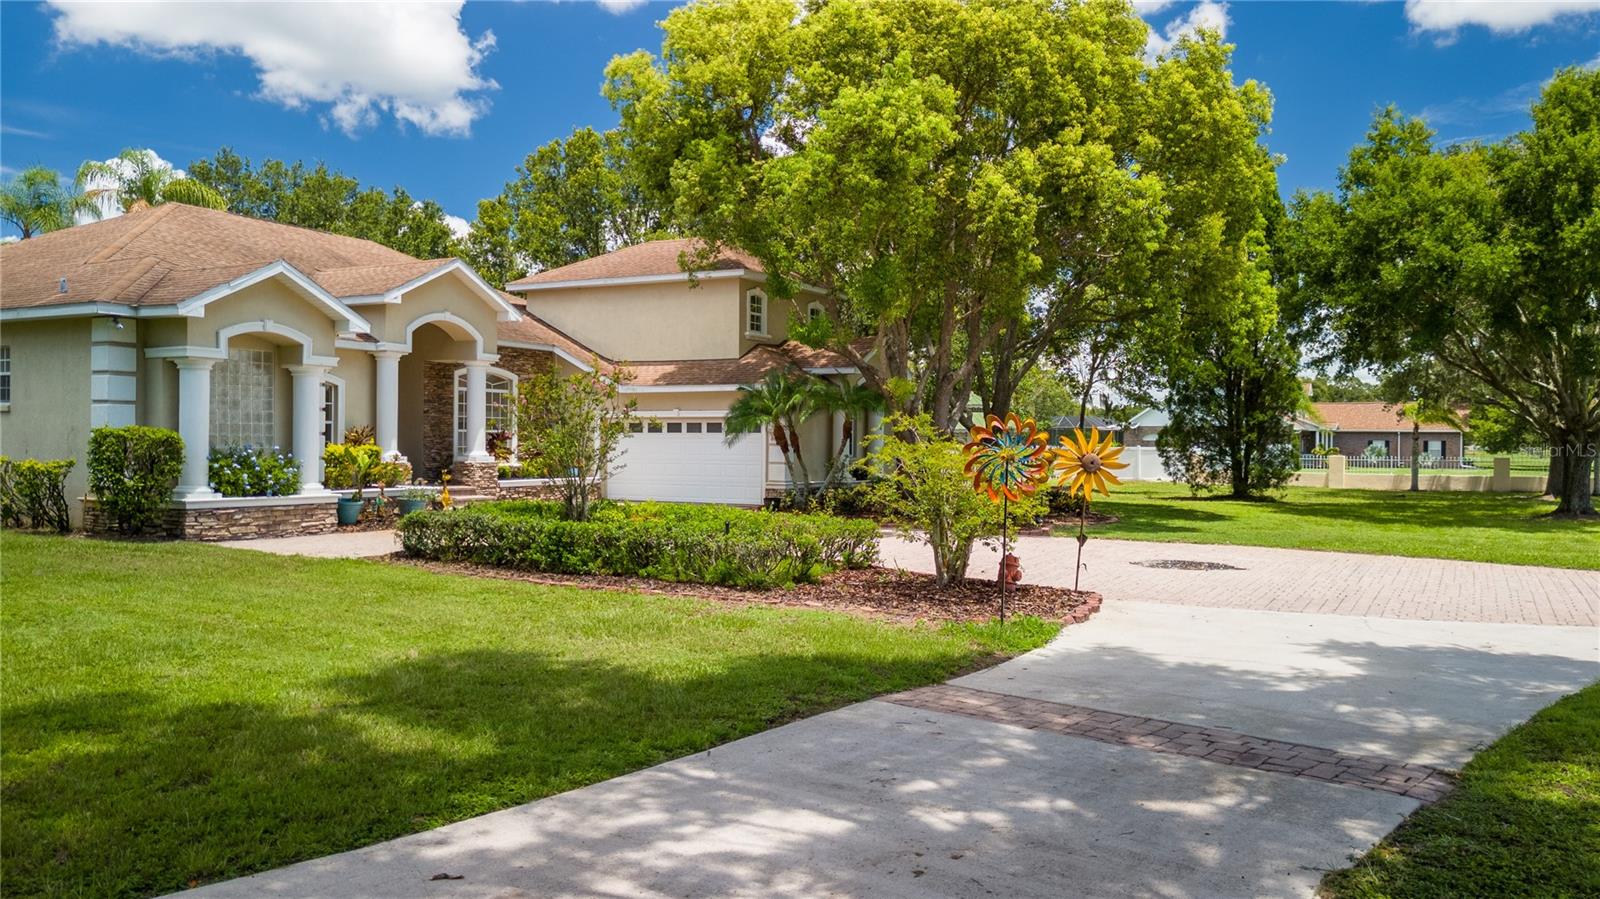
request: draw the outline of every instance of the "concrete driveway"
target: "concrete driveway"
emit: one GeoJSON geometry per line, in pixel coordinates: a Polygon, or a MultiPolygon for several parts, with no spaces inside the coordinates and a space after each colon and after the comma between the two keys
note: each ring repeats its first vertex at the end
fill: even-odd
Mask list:
{"type": "Polygon", "coordinates": [[[1593,628],[1397,620],[1109,601],[1102,613],[1040,650],[954,682],[851,706],[624,777],[410,837],[202,889],[199,896],[478,897],[638,896],[1140,896],[1183,897],[1310,896],[1324,869],[1345,865],[1441,787],[1436,766],[1452,767],[1534,710],[1600,676],[1593,628]]]}

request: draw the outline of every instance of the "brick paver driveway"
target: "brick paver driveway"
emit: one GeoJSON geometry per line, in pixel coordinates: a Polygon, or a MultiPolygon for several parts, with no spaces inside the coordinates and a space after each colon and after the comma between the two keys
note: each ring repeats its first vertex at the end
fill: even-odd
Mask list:
{"type": "MultiPolygon", "coordinates": [[[[1081,586],[1113,600],[1228,608],[1421,620],[1538,624],[1594,628],[1600,623],[1600,572],[1432,559],[1243,546],[1132,541],[1092,537],[1085,549],[1081,586]],[[1181,567],[1151,567],[1171,563],[1215,563],[1232,567],[1204,570],[1181,567]]],[[[1021,537],[1017,549],[1026,582],[1070,586],[1073,580],[1074,540],[1062,537],[1021,537]]],[[[882,543],[881,562],[914,570],[929,570],[932,556],[926,545],[888,536],[882,543]]],[[[976,577],[994,578],[999,553],[979,547],[969,573],[976,577]]]]}

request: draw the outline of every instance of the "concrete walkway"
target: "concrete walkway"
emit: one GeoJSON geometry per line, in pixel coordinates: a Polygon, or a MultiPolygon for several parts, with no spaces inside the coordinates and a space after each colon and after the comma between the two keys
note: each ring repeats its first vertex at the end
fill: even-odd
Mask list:
{"type": "Polygon", "coordinates": [[[935,689],[991,698],[980,711],[934,711],[908,694],[857,704],[630,775],[454,825],[196,891],[199,897],[292,896],[375,897],[865,896],[1168,897],[1310,896],[1323,871],[1366,849],[1421,802],[1347,777],[1379,778],[1414,770],[1422,784],[1430,765],[1452,767],[1536,709],[1600,676],[1594,632],[1583,628],[1398,620],[1110,601],[1100,614],[1039,651],[935,689]],[[1092,711],[1089,720],[1141,732],[1149,743],[1119,742],[1052,712],[1066,702],[1092,711]],[[1156,748],[1173,729],[1207,733],[1219,748],[1196,758],[1185,735],[1156,748]]]}
{"type": "MultiPolygon", "coordinates": [[[[1092,537],[1085,548],[1081,588],[1102,593],[1108,600],[1420,620],[1537,624],[1594,628],[1600,624],[1600,572],[1446,560],[1244,546],[1115,540],[1092,537]],[[1214,570],[1150,567],[1150,563],[1215,563],[1232,567],[1214,570]]],[[[1022,562],[1025,582],[1072,586],[1076,544],[1072,538],[1024,536],[1015,551],[1022,562]]],[[[924,571],[931,570],[931,551],[923,544],[886,536],[880,554],[882,564],[924,571]]],[[[998,550],[977,548],[969,571],[973,577],[993,578],[998,568],[998,550]]]]}
{"type": "Polygon", "coordinates": [[[315,535],[226,541],[220,541],[218,545],[233,548],[248,549],[284,555],[297,555],[322,558],[359,558],[383,556],[399,550],[398,536],[394,530],[375,530],[371,531],[339,532],[315,535]]]}

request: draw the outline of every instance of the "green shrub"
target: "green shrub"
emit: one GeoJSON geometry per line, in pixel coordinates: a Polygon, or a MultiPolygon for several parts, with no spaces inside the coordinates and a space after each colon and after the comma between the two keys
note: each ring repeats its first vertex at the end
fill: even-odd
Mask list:
{"type": "Polygon", "coordinates": [[[297,493],[300,488],[300,463],[291,456],[267,449],[247,445],[213,450],[209,458],[209,486],[225,497],[285,496],[297,493]]]}
{"type": "Polygon", "coordinates": [[[553,573],[645,576],[667,580],[762,588],[811,580],[821,573],[841,567],[864,568],[876,559],[878,533],[873,522],[838,519],[827,516],[759,512],[726,507],[660,503],[619,504],[603,501],[593,504],[588,521],[565,520],[563,503],[547,501],[482,503],[460,510],[412,513],[398,523],[403,546],[409,555],[444,561],[461,561],[553,573]]]}
{"type": "Polygon", "coordinates": [[[184,450],[183,439],[175,431],[143,426],[97,428],[91,433],[88,458],[89,489],[111,521],[124,533],[139,533],[161,520],[182,470],[184,450]]]}
{"type": "Polygon", "coordinates": [[[0,519],[6,526],[51,529],[64,533],[70,530],[70,520],[64,480],[76,463],[74,459],[52,460],[11,460],[0,455],[0,519]]]}

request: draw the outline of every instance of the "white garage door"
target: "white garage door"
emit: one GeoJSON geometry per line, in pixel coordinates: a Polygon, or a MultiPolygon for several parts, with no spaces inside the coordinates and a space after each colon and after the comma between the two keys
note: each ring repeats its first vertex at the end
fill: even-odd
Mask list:
{"type": "Polygon", "coordinates": [[[622,468],[607,481],[605,495],[612,499],[720,503],[755,506],[761,504],[764,497],[763,434],[750,434],[731,446],[725,444],[721,418],[672,418],[643,423],[623,440],[622,468]]]}

